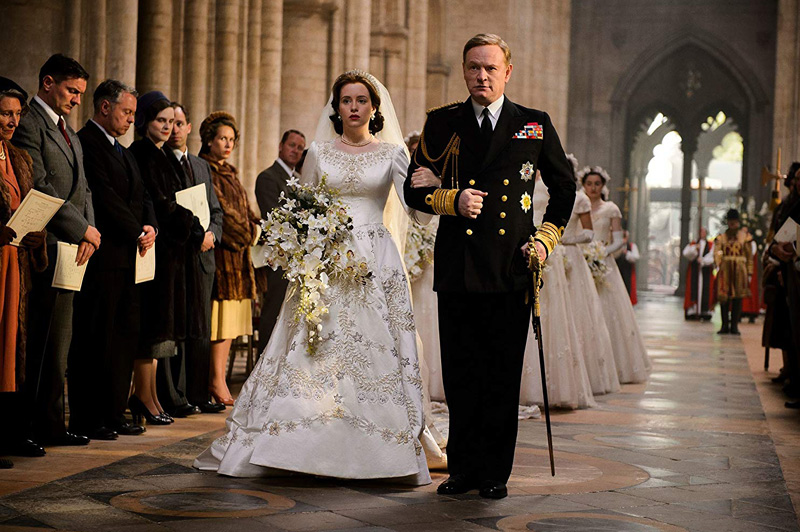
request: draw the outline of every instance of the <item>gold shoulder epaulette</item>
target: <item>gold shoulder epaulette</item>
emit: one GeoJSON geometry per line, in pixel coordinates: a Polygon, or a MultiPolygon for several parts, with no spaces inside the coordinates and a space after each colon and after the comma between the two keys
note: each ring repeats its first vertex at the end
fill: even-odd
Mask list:
{"type": "Polygon", "coordinates": [[[460,104],[462,102],[456,101],[447,104],[431,108],[426,111],[426,114],[430,114],[433,112],[450,107],[455,106],[460,104]]]}

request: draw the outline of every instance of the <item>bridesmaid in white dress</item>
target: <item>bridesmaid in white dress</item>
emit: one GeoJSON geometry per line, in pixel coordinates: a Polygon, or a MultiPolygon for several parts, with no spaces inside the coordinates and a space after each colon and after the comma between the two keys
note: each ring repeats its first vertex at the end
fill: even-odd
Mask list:
{"type": "Polygon", "coordinates": [[[366,258],[373,275],[364,286],[333,280],[324,296],[329,312],[322,321],[321,342],[313,356],[308,354],[306,329],[294,319],[298,292],[289,289],[271,339],[244,386],[227,422],[227,432],[195,460],[195,467],[233,476],[261,476],[290,471],[342,478],[391,478],[415,484],[428,484],[430,477],[419,438],[424,428],[422,386],[418,362],[414,319],[401,257],[383,218],[393,183],[404,212],[422,219],[425,215],[406,208],[401,194],[409,160],[386,88],[371,75],[356,70],[341,75],[334,83],[329,109],[323,112],[315,141],[311,144],[304,167],[303,182],[317,183],[326,174],[328,185],[339,190],[353,220],[352,244],[357,254],[366,258]]]}
{"type": "Polygon", "coordinates": [[[610,336],[620,383],[640,383],[646,380],[651,368],[650,360],[644,345],[626,287],[613,257],[613,253],[625,245],[621,225],[621,211],[615,203],[603,199],[603,190],[609,178],[603,169],[596,167],[585,167],[579,175],[585,192],[591,202],[591,214],[594,231],[594,240],[603,242],[607,248],[605,262],[609,270],[604,283],[597,287],[610,336]]]}
{"type": "MultiPolygon", "coordinates": [[[[584,345],[579,336],[575,311],[571,306],[573,288],[568,284],[565,246],[557,246],[546,260],[543,277],[543,286],[540,296],[542,331],[549,402],[551,406],[565,408],[584,408],[596,406],[585,361],[584,345]]],[[[538,343],[530,326],[524,360],[520,399],[521,404],[541,404],[543,400],[539,362],[538,343]]],[[[534,194],[534,223],[539,226],[549,200],[547,189],[537,172],[534,194]]]]}

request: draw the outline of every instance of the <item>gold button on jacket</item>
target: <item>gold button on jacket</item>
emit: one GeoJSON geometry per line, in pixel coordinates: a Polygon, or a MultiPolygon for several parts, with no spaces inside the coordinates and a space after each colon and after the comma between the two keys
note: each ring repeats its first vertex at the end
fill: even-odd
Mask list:
{"type": "Polygon", "coordinates": [[[466,233],[468,236],[473,234],[473,231],[471,229],[467,229],[466,232],[466,233]]]}

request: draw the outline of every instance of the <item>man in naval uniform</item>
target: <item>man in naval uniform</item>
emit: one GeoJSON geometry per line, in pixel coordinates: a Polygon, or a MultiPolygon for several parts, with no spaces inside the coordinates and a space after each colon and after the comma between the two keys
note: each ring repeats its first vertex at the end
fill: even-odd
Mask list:
{"type": "Polygon", "coordinates": [[[498,35],[478,34],[466,43],[463,53],[463,73],[471,98],[429,111],[420,144],[409,167],[404,193],[407,204],[417,210],[441,215],[434,251],[434,289],[437,293],[444,388],[450,414],[448,457],[450,477],[438,487],[439,494],[459,494],[478,488],[483,498],[505,498],[514,456],[522,365],[531,314],[529,291],[531,277],[527,268],[528,244],[530,237],[542,262],[558,243],[573,206],[576,188],[572,170],[548,114],[512,103],[503,93],[512,71],[509,47],[498,35]],[[537,168],[548,186],[550,198],[541,228],[533,225],[532,201],[537,168]],[[418,167],[429,167],[442,181],[440,187],[424,186],[424,172],[418,167]]]}

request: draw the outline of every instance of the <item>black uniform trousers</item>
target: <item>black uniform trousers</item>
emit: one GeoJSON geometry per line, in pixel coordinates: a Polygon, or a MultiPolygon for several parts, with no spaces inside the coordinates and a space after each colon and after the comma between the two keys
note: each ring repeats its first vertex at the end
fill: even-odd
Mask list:
{"type": "Polygon", "coordinates": [[[259,319],[259,333],[258,350],[259,356],[267,346],[282,306],[289,283],[289,281],[283,277],[284,273],[282,269],[274,270],[267,266],[267,292],[263,294],[262,299],[261,313],[259,319]]]}
{"type": "Polygon", "coordinates": [[[443,384],[450,413],[448,447],[448,470],[451,475],[465,474],[477,480],[507,481],[512,471],[518,424],[518,408],[523,361],[531,314],[531,305],[527,303],[525,291],[493,294],[439,291],[438,296],[438,308],[443,384]]]}
{"type": "Polygon", "coordinates": [[[29,308],[25,390],[28,397],[30,428],[32,435],[39,440],[56,440],[64,437],[66,432],[64,406],[64,387],[67,368],[68,353],[72,335],[73,300],[75,292],[67,290],[52,288],[52,283],[56,253],[55,246],[48,246],[48,255],[51,259],[51,265],[44,272],[32,274],[32,289],[29,294],[28,309],[29,308]]]}
{"type": "Polygon", "coordinates": [[[86,434],[103,426],[113,429],[124,423],[134,361],[139,342],[140,287],[134,283],[134,274],[132,270],[119,268],[87,273],[80,293],[75,295],[73,338],[69,353],[69,383],[70,431],[80,434],[86,434]]]}

